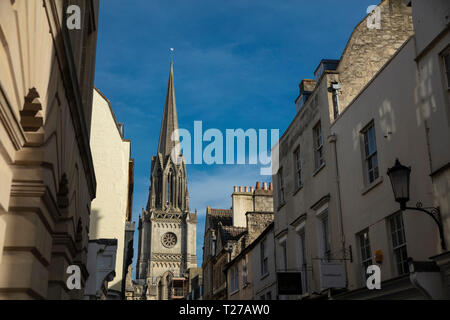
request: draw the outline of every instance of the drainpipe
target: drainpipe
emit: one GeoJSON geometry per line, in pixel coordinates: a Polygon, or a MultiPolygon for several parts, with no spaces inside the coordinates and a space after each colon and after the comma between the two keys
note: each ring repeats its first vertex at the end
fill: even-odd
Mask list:
{"type": "MultiPolygon", "coordinates": [[[[346,250],[344,230],[343,223],[342,206],[340,186],[339,168],[338,164],[337,153],[337,145],[336,147],[337,138],[335,132],[328,137],[328,142],[333,144],[334,157],[335,165],[335,177],[337,193],[337,197],[338,207],[337,205],[339,221],[341,236],[341,246],[343,254],[345,259],[346,250]]],[[[348,286],[348,277],[346,260],[344,260],[344,264],[346,277],[346,283],[348,286]]]]}

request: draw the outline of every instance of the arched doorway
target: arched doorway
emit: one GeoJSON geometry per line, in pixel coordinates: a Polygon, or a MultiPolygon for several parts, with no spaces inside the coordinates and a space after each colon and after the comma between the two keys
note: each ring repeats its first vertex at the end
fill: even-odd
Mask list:
{"type": "Polygon", "coordinates": [[[173,277],[173,275],[170,271],[166,271],[161,277],[158,286],[158,300],[169,300],[171,299],[170,284],[173,277]]]}

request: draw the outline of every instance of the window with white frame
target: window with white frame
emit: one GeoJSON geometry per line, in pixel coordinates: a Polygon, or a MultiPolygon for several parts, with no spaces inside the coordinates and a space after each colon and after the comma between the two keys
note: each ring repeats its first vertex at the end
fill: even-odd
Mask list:
{"type": "Polygon", "coordinates": [[[268,261],[266,244],[266,240],[264,239],[265,240],[261,241],[260,248],[260,255],[261,261],[260,259],[261,269],[261,276],[268,274],[268,261]]]}
{"type": "Polygon", "coordinates": [[[364,143],[365,167],[367,181],[369,184],[375,181],[379,176],[379,174],[376,140],[374,123],[372,122],[362,131],[364,143]]]}
{"type": "Polygon", "coordinates": [[[297,229],[298,252],[298,261],[299,269],[301,273],[302,291],[304,293],[308,292],[307,287],[307,270],[306,241],[306,237],[305,230],[304,226],[297,229]]]}
{"type": "Polygon", "coordinates": [[[320,121],[313,129],[314,146],[315,156],[315,170],[319,169],[323,164],[324,166],[323,147],[323,142],[321,125],[320,121]]]}
{"type": "Polygon", "coordinates": [[[373,264],[372,259],[371,249],[368,229],[365,230],[358,234],[358,238],[360,253],[360,257],[361,269],[363,284],[364,284],[364,286],[368,276],[367,272],[367,268],[371,265],[373,264]]]}
{"type": "Polygon", "coordinates": [[[450,48],[449,46],[442,54],[442,58],[444,67],[444,71],[447,89],[450,90],[450,48]]]}
{"type": "Polygon", "coordinates": [[[294,153],[295,174],[295,188],[296,190],[302,186],[302,166],[301,159],[300,148],[297,148],[295,152],[294,153]]]}
{"type": "Polygon", "coordinates": [[[317,215],[318,221],[319,237],[319,241],[321,250],[320,254],[320,258],[326,260],[324,261],[328,261],[330,257],[330,248],[329,227],[329,222],[328,209],[326,209],[317,215]]]}
{"type": "Polygon", "coordinates": [[[285,192],[284,188],[284,184],[283,171],[281,167],[278,172],[278,176],[279,192],[279,205],[283,205],[285,202],[284,192],[285,192]]]}
{"type": "Polygon", "coordinates": [[[390,229],[391,233],[392,244],[394,259],[396,273],[399,275],[405,274],[409,272],[408,263],[408,257],[407,250],[405,233],[402,212],[394,215],[389,218],[390,229]]]}
{"type": "Polygon", "coordinates": [[[233,266],[231,269],[231,279],[230,286],[231,292],[234,292],[238,290],[239,288],[239,273],[238,268],[237,266],[233,266]]]}

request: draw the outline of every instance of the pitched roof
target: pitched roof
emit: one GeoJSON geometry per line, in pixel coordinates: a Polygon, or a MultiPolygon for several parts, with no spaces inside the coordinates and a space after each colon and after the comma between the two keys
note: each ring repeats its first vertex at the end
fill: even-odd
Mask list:
{"type": "Polygon", "coordinates": [[[274,222],[272,221],[264,230],[258,237],[258,238],[253,241],[249,244],[235,256],[234,256],[230,262],[225,265],[224,269],[225,271],[229,269],[233,264],[245,254],[251,250],[264,238],[266,234],[273,230],[274,226],[274,222]]]}
{"type": "Polygon", "coordinates": [[[239,239],[243,234],[247,232],[247,229],[244,227],[229,226],[225,226],[221,225],[219,228],[219,231],[222,242],[224,244],[229,241],[235,241],[239,239]]]}
{"type": "Polygon", "coordinates": [[[232,216],[221,216],[211,215],[209,218],[209,224],[212,229],[216,229],[218,228],[218,224],[220,223],[224,226],[232,226],[232,216]]]}
{"type": "Polygon", "coordinates": [[[224,226],[232,226],[232,210],[230,209],[215,209],[208,206],[206,212],[206,221],[205,227],[206,227],[205,231],[209,228],[217,230],[218,228],[219,223],[220,223],[224,226]]]}
{"type": "Polygon", "coordinates": [[[214,215],[231,215],[232,213],[232,209],[221,209],[209,208],[209,212],[207,213],[214,215]]]}

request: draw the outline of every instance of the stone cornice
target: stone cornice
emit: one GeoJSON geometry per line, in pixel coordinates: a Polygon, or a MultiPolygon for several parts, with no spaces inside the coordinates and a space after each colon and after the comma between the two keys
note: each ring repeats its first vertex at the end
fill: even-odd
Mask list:
{"type": "Polygon", "coordinates": [[[12,199],[16,199],[11,204],[10,211],[17,211],[25,208],[28,210],[37,214],[48,231],[51,234],[55,225],[60,217],[59,211],[57,207],[56,202],[47,186],[39,183],[20,181],[22,182],[13,181],[11,188],[11,195],[12,199]],[[39,198],[45,203],[47,211],[50,215],[52,219],[51,224],[47,219],[44,212],[38,207],[33,204],[28,203],[22,200],[18,200],[17,198],[29,199],[35,198],[39,198]]]}
{"type": "Polygon", "coordinates": [[[178,254],[164,253],[152,253],[150,261],[153,262],[181,262],[186,257],[182,254],[178,254]]]}
{"type": "MultiPolygon", "coordinates": [[[[67,29],[62,27],[59,21],[57,8],[55,0],[44,0],[43,3],[46,11],[50,29],[53,40],[56,53],[56,58],[58,62],[69,108],[77,142],[88,184],[89,192],[92,200],[96,194],[96,181],[91,151],[89,141],[89,134],[86,124],[82,102],[82,98],[75,67],[72,47],[67,29]]],[[[66,1],[63,2],[65,7],[66,1]]]]}
{"type": "MultiPolygon", "coordinates": [[[[3,125],[16,151],[20,150],[20,149],[26,141],[25,134],[18,120],[15,116],[10,103],[0,83],[0,121],[3,125]]],[[[12,159],[9,160],[13,163],[12,159]]]]}

